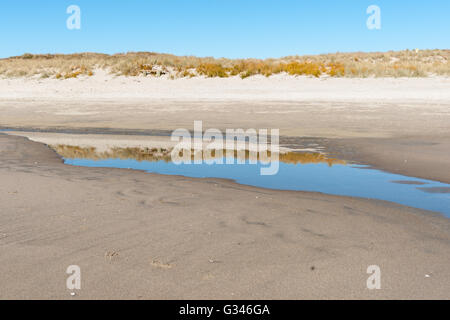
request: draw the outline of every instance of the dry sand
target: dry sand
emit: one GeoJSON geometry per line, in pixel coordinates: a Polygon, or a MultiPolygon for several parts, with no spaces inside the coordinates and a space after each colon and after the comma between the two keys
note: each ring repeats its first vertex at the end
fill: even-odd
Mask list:
{"type": "Polygon", "coordinates": [[[275,76],[268,78],[263,77],[214,79],[193,78],[173,80],[141,77],[129,78],[97,75],[91,78],[60,80],[0,79],[0,127],[22,127],[102,128],[156,130],[172,130],[178,128],[192,128],[194,120],[202,120],[205,128],[279,128],[283,136],[308,136],[333,138],[362,137],[385,137],[418,133],[425,135],[448,134],[450,113],[450,78],[366,79],[350,79],[290,77],[275,76]]]}
{"type": "Polygon", "coordinates": [[[322,77],[318,78],[302,76],[295,77],[284,74],[274,75],[270,77],[254,76],[244,79],[239,77],[219,78],[209,78],[199,77],[191,78],[169,79],[153,77],[135,77],[113,76],[102,70],[97,70],[93,77],[82,76],[78,78],[61,80],[56,79],[22,78],[0,78],[0,99],[4,100],[13,99],[28,99],[44,101],[54,99],[62,101],[94,100],[116,101],[123,99],[127,100],[158,101],[202,102],[217,101],[267,101],[317,101],[340,102],[423,102],[427,103],[450,102],[450,77],[404,78],[338,78],[322,77]]]}
{"type": "MultiPolygon", "coordinates": [[[[59,157],[43,145],[21,137],[0,135],[0,298],[70,298],[65,282],[67,265],[76,264],[81,266],[83,283],[78,298],[441,298],[450,298],[450,221],[435,214],[386,202],[310,193],[266,190],[238,185],[230,181],[155,175],[127,170],[70,167],[63,165],[59,157]],[[382,290],[366,290],[367,265],[378,264],[382,271],[382,290]]],[[[297,147],[323,146],[328,153],[399,173],[450,183],[450,78],[405,79],[323,79],[274,77],[241,79],[163,79],[110,77],[98,74],[91,78],[67,80],[0,80],[0,127],[49,130],[75,133],[166,134],[178,127],[193,129],[193,120],[203,120],[204,128],[279,128],[284,145],[297,147]]]]}

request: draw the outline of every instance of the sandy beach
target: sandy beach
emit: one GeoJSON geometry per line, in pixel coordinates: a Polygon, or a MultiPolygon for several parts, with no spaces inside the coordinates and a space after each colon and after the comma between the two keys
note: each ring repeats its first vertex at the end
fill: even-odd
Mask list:
{"type": "Polygon", "coordinates": [[[167,135],[176,128],[192,129],[194,120],[202,120],[205,128],[280,128],[281,145],[287,148],[304,148],[318,144],[326,154],[404,175],[450,183],[450,79],[443,77],[417,78],[380,78],[356,79],[292,77],[285,76],[215,79],[196,78],[171,80],[140,77],[128,78],[97,73],[92,77],[65,80],[49,79],[0,79],[0,129],[21,130],[10,135],[0,133],[0,299],[78,298],[135,299],[387,299],[448,299],[450,295],[450,221],[441,215],[384,201],[337,196],[308,192],[279,191],[240,185],[227,180],[158,175],[123,169],[84,168],[64,165],[60,157],[47,146],[52,141],[82,141],[87,145],[95,140],[100,145],[131,141],[139,146],[148,143],[163,145],[167,135]],[[80,265],[83,277],[83,287],[74,298],[65,287],[66,267],[73,264],[80,265]],[[371,265],[380,265],[382,290],[368,290],[366,268],[371,265]]]}
{"type": "Polygon", "coordinates": [[[391,1],[291,1],[94,1],[58,2],[47,0],[22,2],[5,0],[0,5],[0,21],[4,24],[0,54],[0,299],[17,314],[17,300],[39,300],[38,305],[52,315],[55,303],[98,304],[100,315],[138,312],[127,307],[136,300],[147,316],[161,314],[170,319],[286,319],[309,312],[314,315],[348,313],[347,300],[403,300],[368,309],[368,313],[389,314],[397,304],[402,315],[420,308],[420,300],[450,300],[450,50],[448,41],[450,1],[391,1]]]}

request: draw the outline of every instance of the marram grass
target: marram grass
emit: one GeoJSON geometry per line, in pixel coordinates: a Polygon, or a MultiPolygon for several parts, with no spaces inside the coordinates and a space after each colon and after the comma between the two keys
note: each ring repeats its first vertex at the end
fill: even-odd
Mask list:
{"type": "Polygon", "coordinates": [[[323,76],[338,77],[422,77],[435,75],[450,76],[450,50],[427,50],[417,51],[406,50],[377,53],[341,53],[307,56],[292,56],[275,59],[217,59],[210,57],[177,56],[168,54],[161,54],[149,52],[136,52],[112,55],[92,53],[85,53],[64,55],[58,54],[49,54],[41,55],[25,54],[21,56],[0,59],[0,76],[9,78],[14,77],[27,77],[34,76],[44,78],[68,79],[83,76],[92,76],[96,70],[103,69],[114,75],[131,76],[167,76],[171,78],[194,77],[218,77],[223,78],[237,76],[243,79],[256,75],[261,75],[269,77],[275,74],[284,73],[294,76],[304,76],[319,77],[323,76]]]}

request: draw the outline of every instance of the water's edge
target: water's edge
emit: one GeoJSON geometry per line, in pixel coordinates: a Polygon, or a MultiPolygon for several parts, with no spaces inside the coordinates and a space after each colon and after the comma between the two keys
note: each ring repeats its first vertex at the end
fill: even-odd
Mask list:
{"type": "Polygon", "coordinates": [[[194,178],[219,178],[232,180],[240,184],[270,189],[317,192],[341,196],[347,196],[388,201],[412,207],[440,213],[450,218],[450,185],[445,184],[435,181],[400,175],[386,172],[363,165],[346,165],[336,164],[332,166],[323,163],[309,164],[298,164],[280,163],[279,173],[273,176],[260,176],[259,171],[260,165],[245,164],[241,165],[209,165],[205,164],[191,165],[176,165],[170,162],[160,161],[155,162],[117,159],[92,160],[83,159],[63,158],[65,164],[78,166],[132,169],[161,174],[184,176],[194,178]]]}

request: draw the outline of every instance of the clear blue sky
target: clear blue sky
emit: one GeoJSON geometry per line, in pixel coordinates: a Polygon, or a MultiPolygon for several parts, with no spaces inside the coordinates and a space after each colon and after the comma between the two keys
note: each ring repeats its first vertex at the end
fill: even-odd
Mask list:
{"type": "Polygon", "coordinates": [[[113,53],[132,51],[149,51],[188,55],[238,58],[251,57],[265,58],[299,54],[358,51],[381,51],[419,48],[424,49],[448,49],[450,45],[450,0],[444,0],[253,0],[48,0],[0,0],[0,58],[27,53],[52,53],[95,52],[113,53]],[[373,3],[381,8],[381,30],[368,30],[366,26],[366,9],[373,3]],[[66,29],[67,7],[73,3],[81,8],[81,30],[70,30],[66,29]]]}

